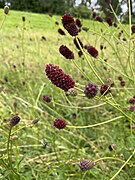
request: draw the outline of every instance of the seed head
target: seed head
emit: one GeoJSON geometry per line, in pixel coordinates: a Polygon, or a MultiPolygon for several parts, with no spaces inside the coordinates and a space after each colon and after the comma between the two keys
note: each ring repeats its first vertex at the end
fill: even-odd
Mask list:
{"type": "Polygon", "coordinates": [[[12,127],[19,123],[20,119],[20,117],[16,115],[12,117],[9,123],[10,126],[12,127]]]}
{"type": "Polygon", "coordinates": [[[75,21],[77,26],[80,28],[82,27],[82,23],[81,23],[80,19],[76,19],[76,21],[75,21]]]}
{"type": "Polygon", "coordinates": [[[109,91],[110,93],[110,89],[108,85],[104,84],[103,84],[100,89],[100,92],[102,96],[103,94],[106,95],[109,91]]]}
{"type": "Polygon", "coordinates": [[[79,164],[79,166],[82,171],[86,171],[93,168],[95,166],[95,162],[91,160],[81,160],[79,164]]]}
{"type": "Polygon", "coordinates": [[[4,13],[7,15],[9,12],[9,7],[8,6],[4,6],[4,13]]]}
{"type": "Polygon", "coordinates": [[[74,59],[74,53],[67,47],[63,45],[61,45],[59,49],[59,52],[67,59],[74,59]]]}
{"type": "Polygon", "coordinates": [[[97,85],[92,83],[88,83],[85,88],[84,91],[84,95],[85,93],[86,97],[91,98],[95,97],[97,94],[98,90],[98,86],[97,85]]]}
{"type": "Polygon", "coordinates": [[[103,18],[99,16],[95,16],[97,17],[95,19],[99,22],[103,22],[103,18]]]}
{"type": "Polygon", "coordinates": [[[63,70],[58,67],[60,66],[51,65],[53,64],[47,64],[46,67],[45,71],[47,76],[51,81],[53,84],[62,89],[65,91],[67,91],[71,88],[74,88],[75,84],[74,80],[68,75],[63,72],[63,70]]]}
{"type": "Polygon", "coordinates": [[[51,97],[46,95],[43,96],[43,101],[49,103],[51,102],[51,97]]]}
{"type": "Polygon", "coordinates": [[[69,14],[64,14],[62,17],[62,22],[63,26],[68,32],[71,36],[77,36],[79,31],[79,30],[76,25],[75,20],[74,22],[73,16],[72,16],[69,14]]]}
{"type": "Polygon", "coordinates": [[[98,56],[98,52],[96,48],[92,46],[87,46],[87,50],[90,55],[95,58],[98,56]]]}
{"type": "Polygon", "coordinates": [[[78,39],[78,36],[76,41],[76,37],[75,39],[74,37],[74,43],[76,47],[76,48],[80,50],[80,47],[81,46],[83,49],[83,44],[79,38],[78,39]],[[79,42],[80,46],[79,46],[78,43],[79,42]],[[77,41],[77,40],[78,40],[78,42],[77,41]]]}
{"type": "Polygon", "coordinates": [[[56,119],[54,122],[54,126],[58,129],[64,129],[66,127],[66,123],[65,120],[60,119],[56,119]]]}
{"type": "Polygon", "coordinates": [[[133,35],[135,32],[135,26],[134,24],[131,28],[133,35]]]}
{"type": "Polygon", "coordinates": [[[64,31],[60,28],[58,30],[59,34],[64,35],[66,35],[64,31]]]}

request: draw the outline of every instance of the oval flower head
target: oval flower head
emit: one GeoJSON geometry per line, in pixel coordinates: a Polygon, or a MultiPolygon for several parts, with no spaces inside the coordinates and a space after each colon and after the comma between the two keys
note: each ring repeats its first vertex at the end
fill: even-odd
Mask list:
{"type": "Polygon", "coordinates": [[[45,71],[47,76],[52,83],[56,86],[60,88],[65,91],[68,91],[69,89],[74,88],[75,84],[74,80],[68,75],[63,72],[63,70],[58,67],[60,66],[56,66],[52,64],[47,64],[46,67],[45,71]]]}

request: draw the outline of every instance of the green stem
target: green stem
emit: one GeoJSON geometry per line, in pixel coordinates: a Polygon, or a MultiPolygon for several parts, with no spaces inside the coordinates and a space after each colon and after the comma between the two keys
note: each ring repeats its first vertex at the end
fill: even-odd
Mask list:
{"type": "Polygon", "coordinates": [[[83,50],[77,38],[78,37],[75,37],[78,44],[80,48],[80,49],[82,52],[86,60],[86,61],[88,64],[90,68],[99,80],[102,84],[104,84],[103,81],[97,73],[91,64],[83,50]]]}
{"type": "Polygon", "coordinates": [[[121,171],[126,165],[126,163],[127,165],[130,160],[134,155],[135,153],[135,149],[133,152],[127,160],[126,162],[125,160],[125,162],[121,167],[110,180],[113,180],[121,171]]]}
{"type": "Polygon", "coordinates": [[[121,116],[114,118],[110,120],[107,120],[107,121],[95,124],[84,126],[68,126],[67,124],[67,127],[72,128],[78,129],[89,128],[98,126],[109,123],[116,120],[123,118],[125,116],[121,116]]]}

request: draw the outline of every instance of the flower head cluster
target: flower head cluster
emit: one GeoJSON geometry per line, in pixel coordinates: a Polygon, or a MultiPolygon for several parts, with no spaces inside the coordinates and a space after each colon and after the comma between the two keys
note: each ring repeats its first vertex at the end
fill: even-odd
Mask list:
{"type": "Polygon", "coordinates": [[[92,83],[88,83],[85,88],[84,91],[84,95],[85,93],[86,97],[91,98],[95,97],[98,91],[98,86],[97,85],[92,83]]]}
{"type": "Polygon", "coordinates": [[[58,33],[62,35],[66,35],[64,31],[60,28],[58,29],[58,33]]]}
{"type": "Polygon", "coordinates": [[[98,52],[96,48],[92,46],[87,46],[87,50],[90,55],[95,58],[98,56],[98,52]]]}
{"type": "Polygon", "coordinates": [[[85,171],[91,169],[95,166],[95,162],[91,160],[81,160],[79,164],[80,169],[83,171],[85,171]]]}
{"type": "Polygon", "coordinates": [[[107,18],[106,21],[110,27],[111,25],[112,27],[113,22],[111,18],[107,18]]]}
{"type": "Polygon", "coordinates": [[[12,117],[9,123],[10,126],[12,127],[19,123],[20,119],[21,118],[17,115],[16,115],[12,117]]]}
{"type": "Polygon", "coordinates": [[[68,32],[71,36],[77,36],[79,31],[79,29],[78,29],[76,24],[73,18],[74,17],[69,14],[64,14],[62,17],[62,22],[63,26],[68,32]]]}
{"type": "Polygon", "coordinates": [[[51,97],[46,95],[43,96],[43,101],[49,103],[51,102],[51,97]]]}
{"type": "Polygon", "coordinates": [[[68,75],[64,73],[62,69],[59,68],[59,66],[56,66],[52,64],[47,64],[46,67],[45,71],[47,76],[51,81],[54,85],[64,90],[64,91],[68,91],[70,88],[74,88],[75,84],[74,80],[68,75]]]}
{"type": "Polygon", "coordinates": [[[109,91],[110,93],[110,87],[108,85],[104,84],[100,87],[100,91],[101,95],[106,95],[109,91]]]}
{"type": "Polygon", "coordinates": [[[97,17],[95,19],[99,22],[103,22],[103,18],[99,16],[95,16],[97,17]]]}
{"type": "Polygon", "coordinates": [[[60,119],[56,119],[53,124],[54,124],[54,126],[58,129],[64,129],[66,127],[66,123],[65,120],[60,119]]]}
{"type": "Polygon", "coordinates": [[[82,23],[81,23],[80,19],[76,19],[76,21],[75,21],[77,26],[80,28],[82,27],[82,23]]]}
{"type": "Polygon", "coordinates": [[[59,49],[59,52],[67,59],[74,59],[74,53],[67,47],[63,45],[61,45],[59,49]]]}
{"type": "Polygon", "coordinates": [[[134,24],[131,28],[133,35],[135,32],[135,26],[134,24]]]}

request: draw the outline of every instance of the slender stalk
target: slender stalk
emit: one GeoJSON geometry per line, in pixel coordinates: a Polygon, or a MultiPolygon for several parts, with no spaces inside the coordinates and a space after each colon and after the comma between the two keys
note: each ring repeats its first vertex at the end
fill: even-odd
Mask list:
{"type": "Polygon", "coordinates": [[[127,160],[126,162],[125,160],[125,162],[121,167],[110,180],[113,180],[121,171],[128,163],[133,156],[134,156],[135,152],[135,149],[133,152],[127,160]]]}
{"type": "Polygon", "coordinates": [[[125,116],[120,116],[118,117],[117,117],[107,121],[95,124],[84,126],[68,126],[67,124],[67,127],[72,128],[78,129],[89,128],[95,127],[109,123],[122,118],[125,116]]]}

